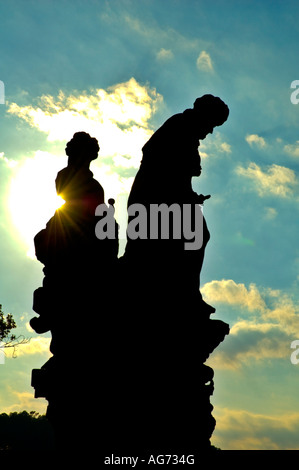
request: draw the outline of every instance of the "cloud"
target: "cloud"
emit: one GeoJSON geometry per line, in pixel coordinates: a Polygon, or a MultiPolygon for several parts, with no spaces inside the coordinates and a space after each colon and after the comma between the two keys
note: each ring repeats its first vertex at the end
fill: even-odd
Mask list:
{"type": "Polygon", "coordinates": [[[157,56],[156,56],[159,61],[168,61],[172,59],[173,59],[174,56],[172,51],[169,49],[167,49],[161,48],[157,54],[157,56]]]}
{"type": "Polygon", "coordinates": [[[197,38],[190,38],[190,35],[185,36],[175,29],[170,27],[160,27],[158,23],[154,22],[144,21],[135,16],[130,15],[126,12],[122,15],[114,9],[110,9],[109,15],[107,16],[109,22],[114,22],[119,25],[122,29],[127,28],[134,36],[135,42],[137,34],[140,40],[146,43],[152,47],[160,47],[161,44],[171,45],[171,47],[177,51],[189,51],[198,48],[202,41],[197,38]]]}
{"type": "Polygon", "coordinates": [[[221,448],[224,450],[298,450],[299,448],[297,436],[299,432],[299,412],[266,415],[268,414],[256,413],[237,409],[217,408],[213,412],[217,422],[216,428],[212,439],[212,443],[217,446],[218,441],[221,442],[221,448]]]}
{"type": "Polygon", "coordinates": [[[259,361],[271,360],[281,358],[290,359],[290,345],[291,337],[287,332],[282,324],[278,323],[264,322],[255,323],[254,321],[241,320],[232,326],[230,333],[235,345],[231,344],[230,353],[234,351],[231,356],[227,350],[226,356],[229,360],[230,366],[237,369],[246,364],[252,363],[252,360],[259,361]]]}
{"type": "Polygon", "coordinates": [[[76,131],[80,130],[88,132],[99,140],[101,158],[110,157],[117,166],[138,168],[141,156],[141,149],[152,133],[148,122],[162,101],[162,96],[153,89],[146,85],[140,85],[133,77],[126,82],[117,84],[107,89],[96,89],[89,93],[73,94],[66,96],[61,90],[56,98],[50,95],[45,95],[40,98],[38,106],[20,106],[15,103],[11,103],[8,108],[8,113],[15,115],[24,120],[34,127],[47,134],[48,141],[68,141],[76,131]]]}
{"type": "MultiPolygon", "coordinates": [[[[139,167],[142,154],[142,147],[152,134],[150,119],[163,101],[162,96],[153,88],[139,83],[132,77],[128,82],[119,83],[106,89],[96,89],[91,92],[78,92],[67,95],[60,91],[57,97],[46,95],[39,98],[37,105],[20,106],[16,103],[9,103],[8,112],[18,117],[40,131],[45,133],[49,142],[53,143],[54,154],[36,149],[31,157],[21,158],[12,176],[9,198],[9,203],[12,219],[26,245],[29,256],[33,255],[32,241],[35,234],[42,229],[59,204],[54,183],[57,173],[66,163],[65,155],[58,155],[54,142],[61,141],[66,142],[78,131],[86,131],[98,139],[100,147],[99,158],[92,163],[91,168],[95,177],[102,184],[107,198],[112,197],[116,200],[116,207],[120,196],[129,193],[135,173],[139,167]]],[[[8,164],[3,153],[0,160],[8,164]]]]}
{"type": "Polygon", "coordinates": [[[12,412],[20,412],[25,410],[29,412],[33,410],[41,414],[45,414],[48,402],[45,399],[41,398],[38,399],[34,398],[34,394],[31,392],[20,392],[16,391],[9,387],[9,394],[11,398],[11,401],[14,400],[14,403],[3,407],[1,407],[1,413],[6,413],[8,414],[12,412]]]}
{"type": "Polygon", "coordinates": [[[278,213],[276,209],[271,207],[267,207],[266,209],[265,207],[265,218],[268,220],[272,220],[277,217],[278,213]]]}
{"type": "Polygon", "coordinates": [[[7,167],[11,169],[16,167],[18,163],[18,162],[12,159],[7,159],[9,158],[5,157],[4,152],[0,152],[0,160],[1,160],[5,163],[7,167]]]}
{"type": "Polygon", "coordinates": [[[232,238],[233,242],[238,245],[249,246],[253,246],[255,245],[255,241],[244,236],[243,235],[241,231],[239,231],[235,233],[232,238]]]}
{"type": "Polygon", "coordinates": [[[296,158],[299,157],[299,140],[294,144],[288,144],[284,146],[283,151],[296,158]]]}
{"type": "Polygon", "coordinates": [[[221,302],[230,305],[236,305],[247,308],[250,311],[258,310],[259,311],[263,311],[266,306],[255,284],[250,284],[248,290],[244,284],[238,284],[231,280],[213,280],[203,286],[201,290],[208,302],[221,302]]]}
{"type": "Polygon", "coordinates": [[[236,173],[249,179],[254,183],[254,188],[261,197],[271,194],[281,197],[287,197],[291,196],[298,185],[295,172],[289,168],[273,164],[269,166],[263,171],[260,166],[253,162],[249,164],[248,168],[244,168],[239,165],[236,169],[236,173]]]}
{"type": "Polygon", "coordinates": [[[237,284],[231,279],[218,281],[214,280],[204,285],[201,290],[206,301],[211,304],[229,305],[238,309],[239,317],[231,327],[229,335],[219,349],[214,352],[209,360],[212,366],[219,369],[239,369],[246,364],[250,364],[252,360],[261,362],[267,359],[284,359],[290,362],[290,347],[291,341],[297,338],[299,329],[299,307],[292,299],[280,291],[267,288],[260,289],[254,284],[250,284],[248,288],[242,283],[237,284]]]}
{"type": "Polygon", "coordinates": [[[247,135],[245,139],[250,146],[256,145],[257,147],[262,148],[266,147],[266,143],[264,138],[255,134],[250,134],[252,135],[247,135]]]}
{"type": "Polygon", "coordinates": [[[30,342],[16,346],[16,349],[12,348],[5,348],[5,355],[8,359],[13,356],[17,356],[18,357],[26,355],[43,354],[50,356],[49,348],[51,339],[46,337],[36,336],[38,337],[30,338],[30,342]]]}
{"type": "Polygon", "coordinates": [[[207,52],[203,50],[199,55],[196,61],[197,68],[200,70],[208,72],[212,72],[213,70],[213,66],[212,61],[210,56],[207,52]]]}
{"type": "Polygon", "coordinates": [[[228,143],[224,142],[222,144],[221,142],[220,149],[221,151],[225,153],[231,153],[231,147],[228,143]]]}
{"type": "Polygon", "coordinates": [[[200,149],[199,149],[201,157],[205,158],[209,156],[213,156],[214,157],[220,154],[229,154],[232,152],[230,144],[224,141],[221,132],[217,131],[214,131],[213,136],[213,138],[204,140],[200,142],[200,149]]]}

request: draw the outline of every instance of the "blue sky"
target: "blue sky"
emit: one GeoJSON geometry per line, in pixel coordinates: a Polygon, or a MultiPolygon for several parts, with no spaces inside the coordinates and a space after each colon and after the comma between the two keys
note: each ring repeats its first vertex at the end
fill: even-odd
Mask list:
{"type": "Polygon", "coordinates": [[[18,324],[17,333],[31,338],[30,343],[18,349],[17,358],[7,357],[4,365],[0,365],[0,411],[29,410],[45,411],[46,401],[34,399],[30,383],[30,370],[41,366],[48,357],[49,335],[40,336],[29,330],[28,322],[32,315],[32,293],[42,282],[42,265],[35,260],[32,249],[32,239],[52,215],[58,203],[55,193],[54,180],[57,172],[66,164],[65,145],[75,131],[83,129],[98,138],[101,149],[98,160],[93,164],[94,175],[104,186],[106,197],[116,198],[119,221],[123,226],[126,198],[141,158],[141,148],[153,131],[172,115],[192,106],[195,99],[205,93],[211,93],[221,97],[230,107],[230,119],[200,144],[203,172],[193,183],[195,190],[213,196],[206,203],[204,209],[211,236],[202,273],[202,290],[205,298],[217,308],[216,317],[230,323],[232,333],[209,359],[215,371],[214,416],[218,420],[212,443],[224,449],[298,449],[299,405],[297,394],[299,383],[299,366],[290,362],[290,343],[299,337],[298,283],[299,279],[298,220],[299,106],[291,103],[291,81],[298,79],[299,6],[297,1],[124,0],[46,1],[1,0],[0,5],[0,78],[5,84],[5,104],[0,106],[0,199],[1,209],[0,232],[0,300],[6,313],[12,312],[18,324]]]}

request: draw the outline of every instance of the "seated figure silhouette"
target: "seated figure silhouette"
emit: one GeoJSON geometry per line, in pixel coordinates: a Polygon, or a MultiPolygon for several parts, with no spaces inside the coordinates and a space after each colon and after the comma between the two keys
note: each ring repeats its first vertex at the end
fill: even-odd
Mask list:
{"type": "Polygon", "coordinates": [[[85,398],[96,387],[95,364],[92,358],[99,356],[99,342],[96,336],[102,333],[104,317],[111,315],[111,278],[115,272],[118,252],[117,223],[115,222],[115,239],[99,240],[95,234],[96,219],[95,210],[99,204],[104,204],[104,191],[99,182],[94,179],[89,167],[91,161],[97,158],[99,149],[98,141],[85,132],[76,132],[66,147],[68,165],[58,173],[56,180],[56,191],[65,199],[65,204],[57,210],[44,229],[35,236],[36,257],[44,266],[43,286],[35,290],[33,308],[39,315],[30,320],[31,327],[40,334],[50,330],[52,337],[50,349],[53,355],[40,371],[33,373],[33,384],[36,390],[36,396],[45,396],[49,402],[47,414],[58,434],[59,445],[69,446],[79,442],[83,445],[84,435],[90,442],[88,415],[81,412],[85,398]]]}
{"type": "MultiPolygon", "coordinates": [[[[202,245],[196,250],[185,250],[185,236],[152,239],[150,235],[151,217],[147,221],[147,235],[139,238],[128,238],[124,256],[120,260],[120,270],[123,274],[126,297],[129,307],[124,318],[120,320],[119,336],[115,335],[115,341],[120,347],[122,354],[114,369],[123,386],[122,405],[115,398],[114,417],[118,424],[117,431],[110,432],[113,437],[119,432],[118,442],[122,442],[125,448],[134,442],[138,448],[155,451],[186,451],[206,445],[215,421],[211,417],[211,406],[207,400],[207,389],[201,387],[212,373],[203,368],[203,362],[228,332],[227,325],[217,320],[210,320],[210,314],[216,310],[204,302],[200,293],[200,275],[206,246],[210,236],[205,220],[202,221],[202,245]],[[217,326],[216,338],[212,339],[212,330],[217,326]],[[204,394],[203,405],[199,400],[204,394]]],[[[210,196],[196,194],[192,188],[192,177],[201,175],[201,161],[198,151],[199,141],[227,120],[229,112],[227,105],[219,98],[211,95],[205,95],[195,100],[194,107],[171,117],[155,132],[143,148],[143,158],[129,195],[128,210],[135,204],[143,205],[149,214],[152,204],[178,205],[181,209],[188,204],[193,210],[210,196]]],[[[129,222],[135,218],[129,215],[129,222]]]]}

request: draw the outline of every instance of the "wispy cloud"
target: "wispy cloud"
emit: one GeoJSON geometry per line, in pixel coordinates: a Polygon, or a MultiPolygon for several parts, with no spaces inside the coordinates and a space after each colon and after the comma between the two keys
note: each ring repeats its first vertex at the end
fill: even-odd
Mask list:
{"type": "Polygon", "coordinates": [[[230,154],[232,151],[232,147],[228,142],[224,141],[221,132],[217,131],[214,131],[212,138],[208,138],[200,143],[200,146],[199,151],[201,156],[203,157],[214,156],[212,157],[218,156],[222,154],[230,154]]]}
{"type": "Polygon", "coordinates": [[[286,167],[275,164],[269,166],[268,165],[264,171],[258,164],[251,162],[247,168],[240,166],[236,167],[236,173],[252,181],[253,187],[261,197],[271,194],[281,197],[287,197],[292,195],[298,186],[298,182],[294,171],[286,167]]]}
{"type": "Polygon", "coordinates": [[[156,56],[159,61],[164,62],[171,60],[174,56],[173,52],[169,49],[162,48],[158,51],[157,56],[156,56]]]}
{"type": "Polygon", "coordinates": [[[109,16],[109,21],[113,21],[115,23],[120,23],[134,33],[134,36],[138,35],[140,39],[145,41],[153,47],[157,47],[158,44],[162,44],[166,48],[174,48],[177,50],[192,50],[199,46],[200,41],[196,38],[191,38],[182,34],[176,29],[169,27],[162,27],[154,21],[146,21],[130,14],[125,13],[123,17],[117,13],[110,11],[109,16]]]}
{"type": "Polygon", "coordinates": [[[255,145],[255,146],[259,148],[262,148],[266,147],[266,142],[264,138],[256,134],[249,134],[251,135],[247,135],[245,139],[247,142],[251,147],[255,145]]]}
{"type": "Polygon", "coordinates": [[[226,153],[231,153],[231,145],[226,142],[222,142],[220,145],[220,151],[226,153]]]}
{"type": "Polygon", "coordinates": [[[0,411],[3,413],[20,412],[24,410],[29,412],[34,410],[41,414],[45,414],[48,402],[44,399],[40,398],[38,400],[34,398],[34,394],[30,392],[22,391],[22,392],[12,389],[12,387],[9,387],[10,405],[2,406],[0,411]]]}
{"type": "Polygon", "coordinates": [[[51,339],[46,337],[38,336],[30,339],[29,342],[16,346],[16,349],[12,348],[5,348],[5,354],[8,359],[14,355],[19,356],[39,354],[44,354],[48,356],[50,355],[49,348],[51,339]]]}
{"type": "Polygon", "coordinates": [[[202,292],[205,297],[207,297],[208,301],[225,303],[229,305],[238,305],[242,307],[245,307],[250,311],[256,310],[261,311],[265,309],[266,305],[262,297],[255,284],[250,284],[249,289],[242,283],[237,284],[237,283],[230,279],[224,279],[220,281],[214,280],[206,284],[202,288],[202,292]]]}
{"type": "Polygon", "coordinates": [[[299,157],[299,140],[294,144],[286,144],[283,149],[285,152],[294,157],[297,158],[299,157]]]}
{"type": "Polygon", "coordinates": [[[111,157],[118,166],[138,168],[141,156],[141,148],[152,132],[149,126],[149,120],[161,102],[163,97],[147,85],[142,86],[132,77],[129,81],[112,86],[107,89],[95,89],[91,93],[73,94],[67,96],[61,91],[57,98],[47,95],[40,98],[38,106],[20,106],[16,103],[11,103],[8,109],[8,113],[14,114],[46,134],[49,141],[68,141],[77,130],[87,131],[99,139],[101,157],[111,157]]]}
{"type": "Polygon", "coordinates": [[[14,160],[6,158],[4,152],[0,152],[0,160],[4,162],[7,167],[13,169],[11,168],[15,168],[18,164],[18,162],[14,160]]]}
{"type": "Polygon", "coordinates": [[[266,209],[265,207],[265,218],[268,220],[272,220],[276,218],[278,214],[277,210],[275,208],[271,207],[267,207],[266,209]]]}
{"type": "Polygon", "coordinates": [[[216,446],[219,440],[222,450],[298,450],[299,446],[297,437],[299,432],[299,412],[293,412],[268,415],[264,413],[256,413],[244,410],[223,408],[215,408],[213,414],[217,421],[216,429],[214,435],[213,444],[216,446]]]}
{"type": "Polygon", "coordinates": [[[199,55],[196,61],[197,68],[200,70],[208,72],[212,72],[214,69],[213,70],[213,65],[211,57],[207,52],[203,50],[199,55]]]}
{"type": "Polygon", "coordinates": [[[243,366],[254,361],[262,361],[266,359],[273,359],[284,358],[290,361],[290,342],[297,337],[299,329],[299,306],[289,297],[281,291],[268,288],[258,289],[255,284],[251,284],[247,287],[241,283],[237,283],[231,280],[211,281],[203,286],[202,291],[204,298],[211,304],[225,304],[239,309],[239,319],[231,325],[230,334],[221,347],[221,351],[215,351],[210,359],[212,367],[223,369],[239,369],[243,366]]]}

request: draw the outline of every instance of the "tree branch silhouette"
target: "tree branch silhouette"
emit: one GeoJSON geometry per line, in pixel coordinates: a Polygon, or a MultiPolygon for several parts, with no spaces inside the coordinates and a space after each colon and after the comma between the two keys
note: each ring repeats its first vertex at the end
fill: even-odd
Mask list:
{"type": "Polygon", "coordinates": [[[26,338],[22,335],[17,336],[13,334],[11,334],[11,330],[16,328],[17,326],[12,314],[9,313],[5,316],[0,303],[0,343],[2,343],[2,347],[7,348],[13,348],[13,353],[12,357],[16,357],[16,347],[22,344],[28,343],[31,340],[26,338]]]}

